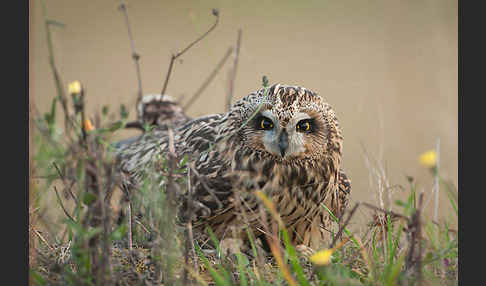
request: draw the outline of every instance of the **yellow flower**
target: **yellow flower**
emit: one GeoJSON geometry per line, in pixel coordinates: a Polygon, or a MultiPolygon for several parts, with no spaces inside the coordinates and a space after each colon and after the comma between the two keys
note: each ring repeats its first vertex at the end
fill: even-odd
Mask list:
{"type": "Polygon", "coordinates": [[[317,252],[311,256],[310,256],[309,260],[313,263],[320,266],[327,265],[330,263],[331,259],[331,257],[335,249],[333,248],[331,249],[325,249],[317,252]]]}
{"type": "Polygon", "coordinates": [[[68,90],[69,94],[79,94],[81,91],[81,83],[77,80],[72,82],[68,85],[68,90]]]}
{"type": "Polygon", "coordinates": [[[426,167],[431,168],[432,168],[436,166],[436,152],[433,150],[429,150],[431,151],[424,152],[424,153],[420,155],[419,160],[420,164],[421,164],[426,167]]]}
{"type": "Polygon", "coordinates": [[[88,119],[87,118],[84,122],[84,127],[85,131],[91,131],[95,129],[90,120],[88,119]]]}

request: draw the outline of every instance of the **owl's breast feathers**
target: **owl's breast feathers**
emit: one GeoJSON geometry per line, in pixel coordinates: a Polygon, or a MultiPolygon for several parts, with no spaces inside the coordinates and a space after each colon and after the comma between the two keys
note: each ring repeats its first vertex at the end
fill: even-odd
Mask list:
{"type": "Polygon", "coordinates": [[[245,223],[249,223],[253,230],[262,229],[258,209],[260,205],[253,191],[262,190],[271,197],[294,242],[316,247],[324,240],[325,230],[331,222],[328,214],[322,205],[325,204],[338,218],[346,208],[351,187],[350,182],[344,172],[340,167],[336,156],[328,156],[323,161],[300,160],[286,162],[279,161],[265,153],[241,147],[241,139],[236,135],[227,137],[223,140],[218,134],[220,142],[213,148],[201,154],[195,164],[198,175],[192,174],[191,180],[194,186],[191,198],[192,202],[184,201],[181,210],[181,214],[186,214],[189,207],[199,206],[193,216],[195,228],[210,226],[218,237],[223,237],[231,226],[237,226],[240,230],[245,223]]]}

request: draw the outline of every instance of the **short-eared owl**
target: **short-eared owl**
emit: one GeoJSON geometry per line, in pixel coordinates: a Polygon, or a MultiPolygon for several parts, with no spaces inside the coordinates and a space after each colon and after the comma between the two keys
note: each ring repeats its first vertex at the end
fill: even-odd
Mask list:
{"type": "MultiPolygon", "coordinates": [[[[193,219],[196,230],[210,226],[219,239],[232,235],[230,229],[242,231],[247,224],[257,235],[261,234],[262,227],[258,209],[259,201],[253,191],[262,190],[272,199],[294,243],[316,248],[329,241],[330,233],[326,230],[331,223],[331,219],[323,204],[337,216],[345,210],[351,188],[350,183],[341,167],[343,137],[335,113],[329,104],[314,92],[302,87],[276,84],[252,93],[236,102],[227,113],[210,115],[190,120],[183,124],[173,126],[176,154],[181,157],[187,155],[189,161],[194,167],[195,172],[191,172],[192,198],[198,207],[194,209],[193,219]]],[[[127,178],[127,184],[137,184],[140,177],[157,156],[167,154],[169,137],[163,129],[145,134],[135,141],[124,146],[119,153],[120,167],[127,178]]],[[[181,215],[188,206],[187,200],[181,199],[181,215]]],[[[182,214],[180,219],[189,219],[182,214]]]]}

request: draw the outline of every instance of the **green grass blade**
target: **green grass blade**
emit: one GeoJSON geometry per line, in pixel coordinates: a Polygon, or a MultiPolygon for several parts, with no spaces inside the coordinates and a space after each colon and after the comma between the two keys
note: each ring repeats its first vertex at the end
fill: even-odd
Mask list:
{"type": "MultiPolygon", "coordinates": [[[[359,243],[357,241],[351,233],[347,228],[344,228],[343,230],[346,235],[352,240],[356,247],[360,247],[359,243]]],[[[325,204],[321,204],[324,209],[328,212],[335,222],[339,224],[339,220],[338,219],[333,213],[325,204]]]]}
{"type": "Polygon", "coordinates": [[[303,269],[296,254],[296,252],[290,241],[289,237],[288,232],[286,229],[282,229],[282,233],[286,250],[289,256],[290,261],[294,270],[297,275],[297,278],[300,284],[300,285],[311,286],[305,277],[303,269]]]}
{"type": "Polygon", "coordinates": [[[238,269],[240,276],[240,285],[242,286],[246,286],[248,285],[246,273],[245,269],[248,264],[248,261],[244,258],[242,253],[236,253],[237,261],[238,265],[238,269]]]}
{"type": "Polygon", "coordinates": [[[221,274],[211,265],[209,261],[206,257],[197,243],[195,245],[195,249],[199,257],[200,257],[204,264],[208,269],[211,275],[215,282],[217,286],[224,285],[231,285],[228,280],[225,279],[222,274],[221,274]]]}

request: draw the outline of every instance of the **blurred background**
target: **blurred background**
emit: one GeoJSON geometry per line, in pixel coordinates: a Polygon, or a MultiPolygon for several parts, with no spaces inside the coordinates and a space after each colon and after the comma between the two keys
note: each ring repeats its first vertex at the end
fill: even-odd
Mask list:
{"type": "MultiPolygon", "coordinates": [[[[203,33],[214,23],[213,8],[220,9],[220,22],[214,31],[176,61],[167,90],[168,94],[185,102],[193,95],[217,64],[230,46],[235,46],[238,28],[242,28],[242,40],[235,86],[234,101],[260,88],[263,74],[269,78],[270,84],[281,83],[304,86],[323,96],[335,109],[344,133],[343,165],[352,181],[352,201],[366,201],[378,205],[377,189],[379,181],[373,171],[376,166],[382,167],[393,193],[393,199],[404,198],[409,192],[408,176],[414,177],[420,190],[425,190],[427,200],[431,193],[433,180],[430,170],[418,163],[420,154],[435,147],[440,137],[440,173],[457,186],[458,166],[458,6],[457,0],[366,1],[354,0],[332,1],[227,1],[219,0],[197,1],[166,1],[145,0],[126,2],[137,52],[141,55],[141,73],[144,93],[160,93],[172,53],[178,52],[203,33]],[[401,190],[395,185],[402,185],[406,190],[401,190]]],[[[120,2],[112,0],[96,1],[46,0],[48,18],[63,23],[65,28],[51,27],[55,58],[65,88],[71,81],[80,80],[86,88],[87,113],[91,116],[107,104],[113,112],[124,103],[130,112],[130,118],[135,119],[137,79],[124,17],[119,8],[120,2]]],[[[42,113],[47,112],[56,93],[54,79],[49,65],[45,25],[40,1],[30,1],[30,91],[36,107],[42,113]]],[[[224,112],[233,58],[230,58],[199,99],[187,110],[187,114],[194,117],[206,114],[224,112]]],[[[445,193],[440,192],[440,215],[449,217],[450,207],[445,193]]],[[[140,133],[131,129],[117,134],[117,140],[140,133]]],[[[431,213],[432,201],[426,209],[431,213]]]]}

